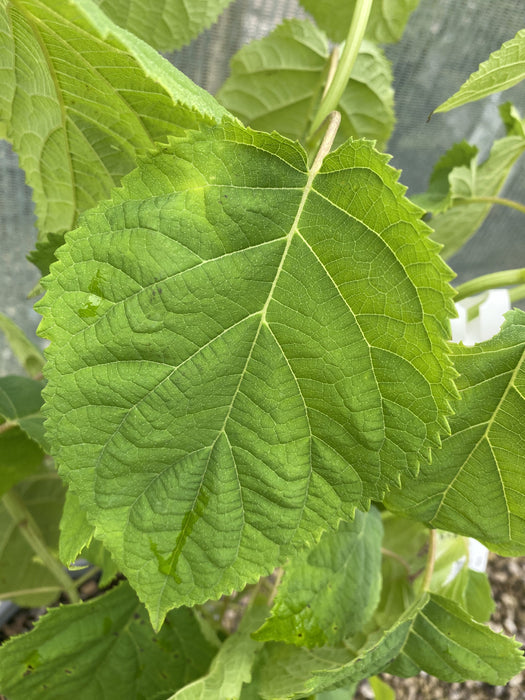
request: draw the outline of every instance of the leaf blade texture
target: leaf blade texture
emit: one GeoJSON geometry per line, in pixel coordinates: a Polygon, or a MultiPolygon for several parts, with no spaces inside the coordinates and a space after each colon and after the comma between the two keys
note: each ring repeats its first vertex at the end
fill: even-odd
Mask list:
{"type": "Polygon", "coordinates": [[[434,113],[446,112],[471,102],[479,100],[492,94],[506,90],[525,79],[525,29],[521,29],[513,38],[506,42],[496,51],[491,54],[488,60],[480,64],[478,70],[471,74],[458,91],[435,109],[434,113]]]}
{"type": "Polygon", "coordinates": [[[499,333],[491,340],[469,347],[455,344],[453,351],[455,365],[460,373],[458,385],[462,399],[456,403],[456,414],[451,420],[451,435],[444,439],[442,449],[435,453],[432,467],[423,466],[418,479],[405,481],[401,489],[393,489],[386,498],[386,506],[436,527],[490,542],[491,549],[505,553],[510,546],[517,553],[525,553],[525,543],[523,523],[525,518],[523,486],[524,452],[524,433],[523,418],[525,406],[524,392],[525,372],[525,313],[519,309],[506,313],[506,320],[499,333]]]}
{"type": "MultiPolygon", "coordinates": [[[[264,131],[277,131],[283,135],[304,142],[311,120],[315,113],[327,75],[329,59],[328,42],[326,36],[310,22],[305,20],[286,20],[264,39],[246,45],[231,59],[231,73],[217,94],[217,99],[245,124],[264,131]]],[[[370,41],[364,40],[349,81],[338,106],[342,119],[336,142],[338,144],[350,137],[375,139],[380,150],[387,142],[394,125],[392,75],[389,63],[381,50],[370,41]]]]}
{"type": "Polygon", "coordinates": [[[201,119],[220,120],[225,112],[209,94],[199,88],[146,44],[115,24],[90,0],[76,0],[68,4],[58,0],[9,0],[0,7],[0,43],[2,62],[0,69],[6,77],[5,99],[0,102],[0,120],[6,124],[8,140],[12,142],[33,194],[42,250],[32,256],[45,272],[55,248],[62,243],[62,234],[76,224],[79,214],[107,196],[123,175],[135,166],[138,153],[201,119]]]}
{"type": "MultiPolygon", "coordinates": [[[[367,27],[365,36],[370,39],[379,43],[393,43],[400,39],[407,21],[419,3],[419,0],[374,0],[367,27]]],[[[319,27],[324,30],[332,41],[341,42],[346,39],[355,7],[355,0],[343,3],[338,0],[325,0],[321,3],[314,0],[300,0],[301,4],[314,18],[319,27]]]]}
{"type": "Polygon", "coordinates": [[[115,23],[132,32],[152,46],[161,51],[169,51],[181,48],[214,23],[225,8],[230,4],[233,0],[194,0],[190,3],[179,0],[163,0],[152,4],[141,0],[95,0],[98,5],[115,23]]]}
{"type": "Polygon", "coordinates": [[[39,307],[45,317],[40,331],[53,341],[48,355],[47,426],[62,475],[81,499],[90,521],[159,624],[168,608],[219,596],[270,572],[300,545],[311,543],[342,517],[351,518],[357,505],[365,507],[399,478],[400,469],[415,471],[445,426],[454,376],[444,340],[449,328],[442,309],[453,314],[447,270],[413,206],[383,157],[368,142],[349,142],[325,159],[320,173],[308,172],[303,149],[281,137],[253,132],[232,123],[175,139],[134,173],[112,199],[84,217],[84,226],[71,234],[47,283],[49,291],[39,307]]]}
{"type": "Polygon", "coordinates": [[[82,700],[90,700],[94,697],[122,700],[132,698],[162,696],[186,684],[206,671],[215,650],[205,641],[191,610],[183,609],[171,613],[159,635],[153,633],[143,608],[128,584],[124,582],[110,591],[88,602],[51,609],[39,621],[31,632],[14,638],[0,648],[0,688],[14,700],[29,700],[64,699],[74,696],[82,700]]]}
{"type": "Polygon", "coordinates": [[[381,519],[377,510],[373,509],[366,514],[357,511],[354,521],[349,523],[343,522],[337,531],[324,534],[318,544],[311,549],[300,553],[288,563],[271,612],[271,616],[254,636],[260,641],[282,641],[308,647],[328,645],[333,646],[356,633],[367,623],[379,601],[381,585],[381,544],[382,532],[381,519]]]}

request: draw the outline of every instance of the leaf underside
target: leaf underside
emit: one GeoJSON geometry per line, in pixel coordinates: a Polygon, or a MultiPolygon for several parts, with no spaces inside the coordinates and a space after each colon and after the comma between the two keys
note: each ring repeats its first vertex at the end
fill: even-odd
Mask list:
{"type": "MultiPolygon", "coordinates": [[[[264,131],[277,131],[284,136],[304,142],[308,130],[319,103],[321,92],[326,81],[329,58],[328,42],[326,36],[308,20],[287,20],[266,37],[245,46],[232,58],[230,75],[217,94],[217,99],[232,113],[248,125],[264,131]]],[[[338,106],[342,119],[336,142],[340,143],[350,137],[364,137],[376,140],[380,149],[386,144],[394,124],[392,77],[390,65],[383,52],[369,40],[362,43],[349,81],[338,106]]]]}
{"type": "Polygon", "coordinates": [[[365,509],[406,471],[414,473],[447,428],[448,398],[456,391],[444,341],[449,329],[444,312],[453,315],[447,269],[419,218],[421,211],[404,198],[396,174],[368,142],[349,142],[326,158],[317,176],[308,172],[304,150],[282,137],[255,132],[230,124],[170,140],[170,146],[147,158],[108,202],[83,217],[83,226],[69,235],[46,286],[48,291],[39,308],[44,317],[40,332],[53,342],[48,353],[47,426],[61,472],[81,500],[91,522],[158,625],[169,608],[217,597],[269,572],[297,546],[314,542],[324,530],[352,517],[356,505],[365,509]]]}

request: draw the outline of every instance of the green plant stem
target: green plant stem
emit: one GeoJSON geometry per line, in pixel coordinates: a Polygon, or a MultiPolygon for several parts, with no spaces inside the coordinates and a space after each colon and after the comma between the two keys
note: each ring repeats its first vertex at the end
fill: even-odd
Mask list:
{"type": "Polygon", "coordinates": [[[61,587],[67,594],[72,603],[80,602],[80,598],[76,589],[75,585],[62,565],[53,555],[48,548],[41,533],[40,529],[23,502],[12,489],[2,497],[2,501],[6,509],[23,536],[37,556],[38,556],[59,583],[61,587]]]}
{"type": "Polygon", "coordinates": [[[470,296],[473,296],[491,289],[520,284],[525,282],[525,268],[518,268],[516,269],[506,270],[488,274],[481,276],[460,285],[456,288],[456,293],[455,302],[460,301],[470,296]]]}
{"type": "Polygon", "coordinates": [[[394,552],[390,550],[385,548],[381,548],[381,554],[396,561],[402,565],[408,576],[410,573],[410,568],[405,560],[401,556],[394,552]]]}
{"type": "Polygon", "coordinates": [[[429,547],[427,557],[427,561],[422,582],[422,591],[425,592],[429,590],[434,568],[436,556],[437,542],[437,534],[435,529],[430,530],[429,543],[429,547]]]}
{"type": "Polygon", "coordinates": [[[62,587],[54,586],[49,586],[45,587],[41,587],[29,589],[24,589],[9,591],[5,593],[0,593],[0,600],[12,600],[24,595],[37,595],[47,593],[59,593],[62,591],[62,587]]]}
{"type": "Polygon", "coordinates": [[[474,196],[472,197],[454,197],[454,202],[459,204],[480,203],[498,204],[512,208],[525,214],[525,205],[521,203],[506,198],[486,196],[474,196]]]}
{"type": "Polygon", "coordinates": [[[347,85],[359,51],[365,32],[372,5],[373,0],[356,0],[356,3],[346,42],[332,80],[322,99],[309,131],[308,141],[313,140],[316,133],[330,113],[336,109],[347,85]]]}

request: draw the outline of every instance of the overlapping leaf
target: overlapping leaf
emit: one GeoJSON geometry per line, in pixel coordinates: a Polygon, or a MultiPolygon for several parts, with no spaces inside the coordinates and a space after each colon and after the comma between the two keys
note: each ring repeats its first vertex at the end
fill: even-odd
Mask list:
{"type": "Polygon", "coordinates": [[[434,110],[435,113],[445,112],[463,105],[483,98],[494,93],[503,91],[525,79],[525,29],[521,29],[514,38],[504,43],[499,50],[492,53],[487,61],[480,64],[479,69],[471,75],[456,93],[434,110]]]}
{"type": "MultiPolygon", "coordinates": [[[[411,14],[418,4],[420,0],[374,0],[366,32],[367,37],[380,43],[390,43],[398,41],[411,14]]],[[[328,35],[333,41],[340,42],[346,38],[355,8],[355,0],[349,0],[345,2],[338,0],[300,0],[302,6],[315,18],[316,22],[328,35]]]]}
{"type": "Polygon", "coordinates": [[[0,330],[4,333],[11,350],[19,362],[31,377],[36,377],[41,374],[44,363],[44,359],[42,354],[38,348],[30,341],[22,330],[8,317],[0,313],[0,330]]]}
{"type": "MultiPolygon", "coordinates": [[[[9,598],[22,605],[34,606],[45,605],[54,600],[62,589],[50,571],[36,559],[34,553],[0,500],[0,593],[9,594],[9,598]]],[[[64,488],[56,473],[44,471],[29,478],[14,488],[38,526],[47,545],[52,550],[58,545],[59,523],[64,497],[64,488]]]]}
{"type": "Polygon", "coordinates": [[[454,375],[446,353],[447,313],[453,313],[447,279],[449,274],[419,217],[420,211],[404,198],[396,174],[368,142],[349,142],[325,159],[320,172],[308,171],[304,150],[283,138],[246,130],[232,123],[177,139],[142,164],[109,201],[85,216],[83,226],[71,234],[47,283],[48,293],[39,307],[45,318],[40,331],[52,340],[46,393],[49,431],[61,469],[115,559],[147,605],[157,626],[169,608],[217,597],[269,572],[297,546],[315,541],[322,532],[377,497],[405,471],[414,471],[445,428],[454,375]]]}
{"type": "MultiPolygon", "coordinates": [[[[246,124],[265,131],[276,131],[290,138],[303,140],[316,110],[327,75],[329,56],[327,37],[309,21],[287,20],[265,38],[244,46],[231,60],[231,74],[217,95],[219,101],[246,124]]],[[[363,41],[351,77],[338,107],[342,116],[338,142],[350,137],[365,137],[377,140],[379,149],[386,144],[394,124],[392,77],[389,63],[380,49],[369,41],[363,41]]]]}
{"type": "Polygon", "coordinates": [[[335,644],[359,631],[370,618],[379,600],[381,585],[381,546],[382,530],[380,514],[373,508],[367,515],[357,511],[353,522],[343,522],[336,532],[325,533],[318,544],[311,549],[300,553],[286,566],[284,578],[274,603],[271,617],[255,635],[255,639],[281,641],[309,647],[335,644]]]}
{"type": "Polygon", "coordinates": [[[263,622],[268,612],[265,598],[254,602],[250,608],[244,611],[243,618],[236,632],[225,641],[213,660],[207,675],[200,678],[193,683],[179,690],[168,700],[227,700],[236,699],[240,697],[243,686],[251,681],[252,669],[256,653],[262,644],[252,639],[251,635],[263,622]]]}
{"type": "Polygon", "coordinates": [[[188,43],[215,22],[219,15],[233,0],[226,0],[157,0],[152,3],[145,0],[94,0],[115,23],[129,30],[148,43],[161,51],[166,51],[180,48],[188,43]]]}
{"type": "Polygon", "coordinates": [[[135,166],[138,153],[195,122],[198,118],[221,119],[225,112],[212,97],[195,85],[143,42],[111,22],[91,0],[3,0],[0,6],[0,70],[4,78],[0,108],[0,120],[6,124],[8,138],[13,144],[33,191],[43,251],[33,259],[45,270],[54,249],[61,241],[59,234],[71,228],[81,212],[108,196],[112,187],[135,166]],[[50,251],[46,236],[47,232],[56,234],[50,251]]]}
{"type": "Polygon", "coordinates": [[[454,363],[461,375],[458,381],[461,397],[456,406],[456,413],[451,420],[451,435],[444,440],[442,449],[435,453],[432,466],[424,465],[417,480],[405,479],[401,489],[395,489],[385,498],[388,507],[405,513],[409,516],[437,527],[491,542],[491,549],[505,553],[525,553],[525,362],[525,312],[516,310],[508,313],[500,333],[492,339],[472,347],[453,346],[454,363]]]}
{"type": "Polygon", "coordinates": [[[13,700],[64,700],[74,697],[80,700],[128,700],[142,698],[164,697],[206,672],[214,651],[203,636],[191,610],[183,609],[170,613],[161,631],[155,635],[152,630],[143,608],[127,583],[122,583],[115,589],[86,603],[50,609],[31,632],[12,639],[0,648],[0,691],[13,700]]]}

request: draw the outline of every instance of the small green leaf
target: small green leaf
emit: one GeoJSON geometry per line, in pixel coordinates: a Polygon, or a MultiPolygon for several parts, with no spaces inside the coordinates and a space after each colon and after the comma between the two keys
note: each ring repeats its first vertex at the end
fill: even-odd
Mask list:
{"type": "Polygon", "coordinates": [[[252,639],[252,634],[263,622],[268,612],[266,600],[261,598],[255,601],[245,613],[238,628],[222,645],[212,662],[208,674],[175,693],[169,700],[235,700],[240,697],[241,691],[244,684],[249,684],[252,676],[252,668],[256,653],[262,645],[252,639]]]}
{"type": "Polygon", "coordinates": [[[271,617],[254,636],[261,641],[282,641],[300,646],[311,646],[333,645],[357,632],[370,618],[379,600],[381,585],[381,555],[380,551],[382,535],[381,519],[377,510],[372,509],[367,515],[357,511],[354,522],[341,524],[336,532],[325,533],[318,544],[311,549],[302,551],[285,566],[285,574],[273,607],[271,617]]]}
{"type": "Polygon", "coordinates": [[[396,700],[396,696],[394,690],[377,676],[371,676],[368,680],[372,690],[374,693],[375,700],[396,700]]]}
{"type": "MultiPolygon", "coordinates": [[[[327,37],[309,21],[292,20],[284,22],[265,38],[246,45],[231,60],[231,76],[227,79],[217,95],[219,101],[246,124],[264,131],[276,131],[290,138],[303,141],[316,110],[327,75],[329,54],[327,37]]],[[[376,139],[379,149],[386,144],[394,124],[392,77],[389,63],[380,49],[369,41],[363,41],[351,77],[339,104],[342,118],[337,144],[349,137],[376,139]]]]}
{"type": "MultiPolygon", "coordinates": [[[[62,590],[52,573],[39,561],[35,559],[34,553],[8,513],[0,499],[0,593],[9,595],[11,599],[21,605],[33,606],[46,605],[55,599],[62,590]]],[[[56,548],[58,541],[60,515],[64,498],[64,488],[56,473],[42,471],[15,487],[17,495],[21,498],[36,522],[48,547],[52,550],[56,548]]]]}
{"type": "Polygon", "coordinates": [[[184,0],[157,0],[153,3],[143,0],[94,0],[104,12],[117,24],[132,32],[145,41],[160,51],[167,51],[178,49],[187,44],[215,22],[223,10],[230,4],[233,0],[192,0],[188,2],[184,0]]]}
{"type": "Polygon", "coordinates": [[[10,700],[65,700],[73,697],[79,700],[130,700],[134,698],[164,697],[205,673],[215,650],[205,640],[191,611],[183,608],[169,614],[161,631],[155,635],[150,626],[144,609],[127,583],[123,583],[107,593],[88,602],[51,609],[37,622],[33,631],[13,638],[0,648],[0,692],[9,696],[10,700]]]}
{"type": "MultiPolygon", "coordinates": [[[[374,0],[366,32],[366,37],[379,43],[389,43],[396,42],[400,39],[407,21],[419,3],[419,0],[374,0]]],[[[341,42],[346,38],[355,7],[355,0],[347,0],[343,2],[339,0],[300,0],[301,4],[314,18],[319,27],[326,32],[332,41],[341,42]]]]}
{"type": "Polygon", "coordinates": [[[515,37],[503,44],[500,49],[492,53],[487,61],[481,63],[477,71],[472,74],[456,93],[435,109],[433,113],[445,112],[463,105],[483,98],[489,95],[506,90],[525,78],[525,28],[517,32],[515,37]]]}
{"type": "Polygon", "coordinates": [[[348,142],[327,157],[318,173],[308,171],[304,149],[280,136],[253,132],[233,123],[192,132],[147,158],[106,203],[84,216],[82,227],[68,235],[39,306],[45,318],[39,331],[50,336],[47,397],[48,428],[62,474],[81,500],[100,537],[151,612],[155,626],[173,606],[201,602],[241,588],[283,563],[297,547],[314,543],[324,530],[352,517],[356,506],[364,509],[405,471],[414,472],[447,427],[448,399],[455,390],[445,342],[448,331],[445,313],[454,314],[446,268],[420,219],[420,211],[404,198],[396,174],[368,141],[348,142]]]}
{"type": "Polygon", "coordinates": [[[22,330],[8,317],[0,313],[0,329],[5,335],[8,343],[13,353],[17,359],[31,377],[35,377],[41,374],[44,363],[44,357],[38,348],[30,341],[22,330]]]}
{"type": "Polygon", "coordinates": [[[525,139],[515,127],[517,117],[515,112],[510,123],[504,111],[502,115],[508,125],[512,134],[494,142],[489,157],[479,166],[474,158],[474,148],[464,143],[455,145],[438,163],[433,173],[429,190],[425,195],[419,195],[414,198],[417,203],[435,214],[429,222],[434,230],[433,239],[444,246],[441,254],[446,260],[460,249],[477,231],[491,210],[494,202],[482,200],[497,196],[504,184],[513,166],[525,150],[525,139]]]}
{"type": "Polygon", "coordinates": [[[423,465],[418,479],[403,479],[402,487],[391,491],[384,501],[388,507],[436,527],[490,542],[491,550],[505,552],[510,545],[515,552],[525,553],[525,491],[523,477],[525,464],[525,311],[516,310],[506,313],[506,320],[499,333],[491,340],[469,347],[453,345],[453,359],[460,376],[458,382],[461,398],[455,405],[456,413],[450,422],[452,434],[443,440],[442,449],[435,452],[432,465],[423,465]]]}
{"type": "MultiPolygon", "coordinates": [[[[5,0],[0,8],[0,69],[6,80],[0,107],[0,120],[7,124],[7,138],[12,142],[33,192],[41,241],[46,241],[48,232],[56,234],[54,245],[60,241],[60,234],[74,226],[80,213],[107,197],[122,176],[135,166],[140,153],[201,120],[220,120],[227,113],[209,94],[199,88],[145,43],[111,22],[92,0],[5,0]]],[[[32,258],[45,269],[53,250],[44,246],[43,250],[32,258]]]]}
{"type": "Polygon", "coordinates": [[[469,679],[482,681],[494,685],[504,685],[525,667],[525,661],[518,642],[492,631],[488,626],[477,623],[455,603],[441,596],[431,594],[428,602],[412,623],[410,632],[399,656],[388,668],[387,672],[404,677],[409,677],[417,674],[422,670],[447,682],[457,682],[469,679]]]}

